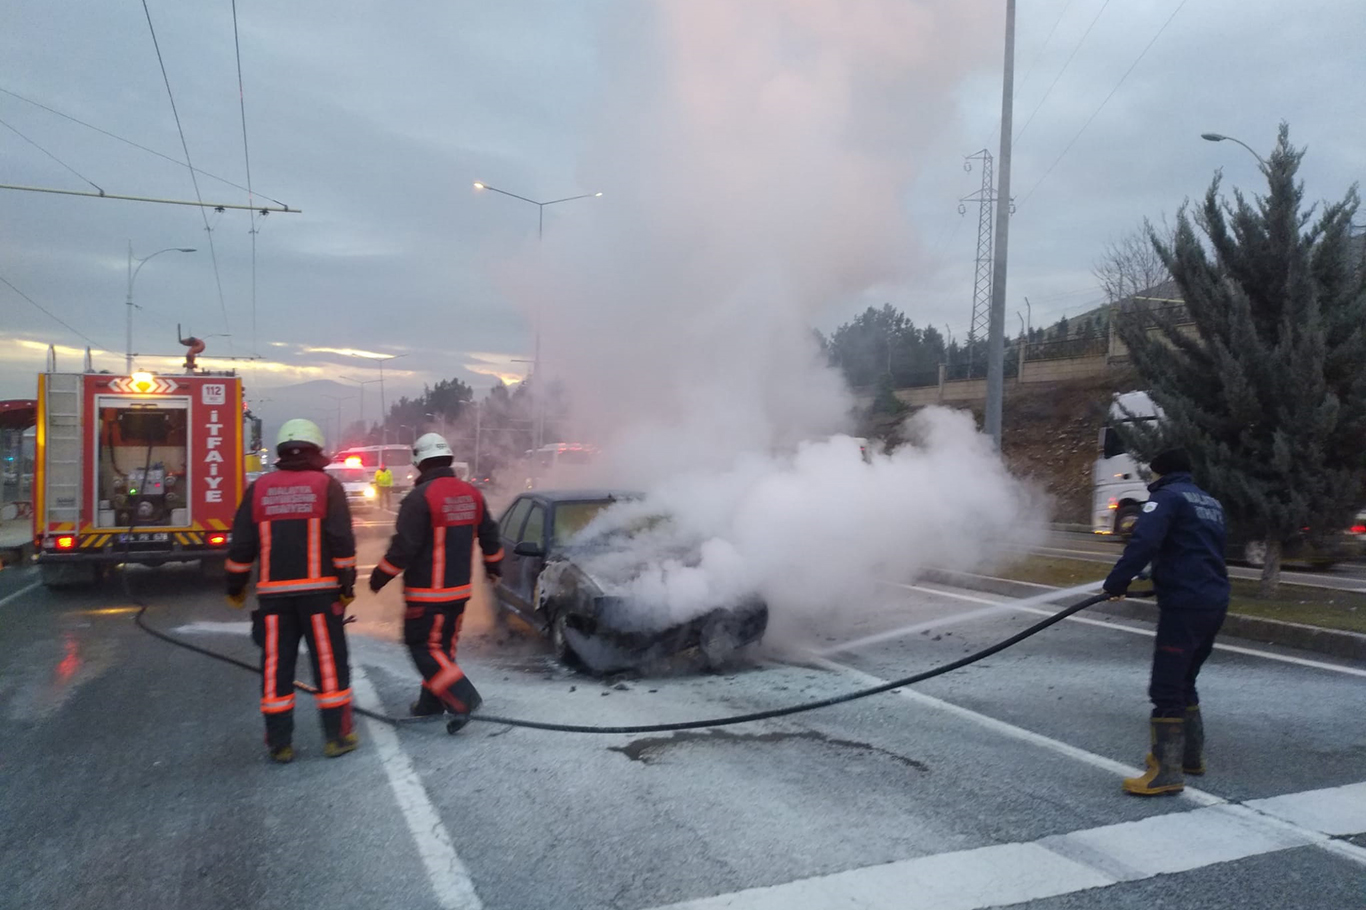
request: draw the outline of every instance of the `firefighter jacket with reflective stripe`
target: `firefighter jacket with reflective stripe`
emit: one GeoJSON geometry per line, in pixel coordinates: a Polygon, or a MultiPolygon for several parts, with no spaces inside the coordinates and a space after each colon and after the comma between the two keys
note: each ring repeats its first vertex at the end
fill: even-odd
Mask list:
{"type": "Polygon", "coordinates": [[[227,567],[229,593],[239,592],[245,587],[253,562],[259,558],[261,567],[255,591],[260,598],[317,591],[332,592],[339,588],[339,578],[353,580],[356,563],[356,548],[345,491],[338,481],[322,470],[282,470],[262,476],[249,487],[236,513],[227,567]]]}
{"type": "Polygon", "coordinates": [[[445,467],[423,472],[412,492],[405,497],[400,507],[390,547],[371,577],[371,588],[377,590],[393,577],[404,574],[404,599],[411,604],[440,603],[466,599],[470,596],[473,549],[477,542],[487,568],[503,559],[498,525],[488,513],[485,501],[479,490],[457,478],[451,468],[445,467]]]}

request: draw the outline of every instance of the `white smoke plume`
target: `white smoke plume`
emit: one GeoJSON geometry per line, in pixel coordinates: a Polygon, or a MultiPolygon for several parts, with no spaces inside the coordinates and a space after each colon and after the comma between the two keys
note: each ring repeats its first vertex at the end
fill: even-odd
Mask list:
{"type": "Polygon", "coordinates": [[[598,55],[607,69],[601,123],[583,157],[581,186],[605,194],[548,224],[544,243],[501,269],[500,282],[543,325],[545,373],[567,384],[582,433],[605,450],[597,483],[651,492],[644,509],[666,509],[691,539],[706,542],[698,565],[663,567],[635,582],[673,614],[685,615],[717,597],[759,590],[777,611],[849,607],[879,579],[906,579],[928,565],[968,566],[984,560],[999,529],[1027,526],[1033,506],[965,416],[937,412],[917,416],[913,430],[923,443],[863,463],[851,438],[853,398],[818,350],[811,330],[821,310],[892,285],[914,284],[915,246],[905,220],[905,198],[927,146],[952,115],[952,91],[1000,27],[997,5],[976,0],[665,0],[619,6],[598,55]]]}

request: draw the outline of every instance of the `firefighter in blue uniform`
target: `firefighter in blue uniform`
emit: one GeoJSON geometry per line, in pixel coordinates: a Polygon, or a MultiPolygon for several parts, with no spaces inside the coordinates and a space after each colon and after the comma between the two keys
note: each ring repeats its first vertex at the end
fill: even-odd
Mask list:
{"type": "Polygon", "coordinates": [[[1151,718],[1151,746],[1144,775],[1123,781],[1126,793],[1149,796],[1181,792],[1185,774],[1204,774],[1204,727],[1195,683],[1203,663],[1209,656],[1228,609],[1230,589],[1224,556],[1226,540],[1224,511],[1220,503],[1193,482],[1190,456],[1182,449],[1161,452],[1149,465],[1157,476],[1125,550],[1104,583],[1104,591],[1116,599],[1124,596],[1132,580],[1150,563],[1159,612],[1149,693],[1153,706],[1151,718]]]}

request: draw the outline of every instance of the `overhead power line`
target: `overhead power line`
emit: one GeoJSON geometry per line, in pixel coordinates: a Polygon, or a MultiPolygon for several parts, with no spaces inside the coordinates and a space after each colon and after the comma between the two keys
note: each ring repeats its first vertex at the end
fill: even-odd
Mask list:
{"type": "Polygon", "coordinates": [[[1047,48],[1060,23],[1075,0],[1067,0],[1041,46],[1026,70],[1019,86],[1020,91],[1027,85],[1029,80],[1047,48]]]}
{"type": "Polygon", "coordinates": [[[1023,206],[1066,155],[1119,89],[1186,4],[1189,0],[1182,0],[1158,29],[1151,39],[1107,95],[1044,173],[1029,191],[1020,201],[1023,206]]]}
{"type": "Polygon", "coordinates": [[[1015,137],[1017,142],[1024,133],[1066,71],[1109,4],[1112,0],[1105,1],[1080,38],[1065,62],[1015,137]]]}
{"type": "Polygon", "coordinates": [[[15,286],[2,275],[0,275],[0,282],[8,287],[19,296],[31,304],[37,309],[76,335],[83,339],[92,346],[98,348],[102,346],[80,331],[34,300],[15,286]]]}
{"type": "Polygon", "coordinates": [[[71,173],[97,190],[103,196],[105,191],[99,186],[76,170],[67,163],[7,122],[0,120],[0,124],[43,153],[71,173]]]}
{"type": "MultiPolygon", "coordinates": [[[[158,157],[182,167],[191,167],[186,162],[118,135],[42,103],[0,86],[0,94],[4,94],[39,108],[61,118],[158,157]]],[[[191,168],[198,173],[224,184],[246,192],[249,188],[199,168],[191,168]]],[[[263,197],[287,209],[286,204],[263,193],[263,197]]]]}
{"type": "Polygon", "coordinates": [[[224,299],[220,273],[212,231],[208,223],[207,214],[202,205],[202,197],[177,108],[146,0],[142,0],[144,11],[171,106],[194,188],[196,197],[200,203],[200,211],[208,241],[224,326],[229,338],[229,349],[232,350],[231,331],[224,299]]]}

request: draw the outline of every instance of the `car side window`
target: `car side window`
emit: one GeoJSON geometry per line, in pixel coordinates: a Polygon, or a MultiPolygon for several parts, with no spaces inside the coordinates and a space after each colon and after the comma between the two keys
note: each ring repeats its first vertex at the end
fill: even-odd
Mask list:
{"type": "Polygon", "coordinates": [[[528,499],[520,499],[511,506],[501,519],[500,526],[500,533],[503,538],[515,541],[519,539],[518,533],[532,502],[528,499]]]}
{"type": "Polygon", "coordinates": [[[535,505],[531,509],[525,525],[519,538],[519,542],[533,542],[542,545],[544,538],[546,513],[544,508],[540,505],[535,505]]]}

